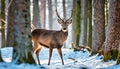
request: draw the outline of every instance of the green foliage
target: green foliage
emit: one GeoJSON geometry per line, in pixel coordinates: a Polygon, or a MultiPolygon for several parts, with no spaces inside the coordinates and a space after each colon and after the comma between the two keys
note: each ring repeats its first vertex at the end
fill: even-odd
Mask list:
{"type": "Polygon", "coordinates": [[[112,50],[104,54],[104,59],[103,59],[105,62],[109,60],[116,60],[118,55],[118,50],[112,50]]]}
{"type": "Polygon", "coordinates": [[[109,52],[108,54],[104,54],[104,58],[103,61],[107,62],[110,58],[111,56],[109,52]]]}
{"type": "Polygon", "coordinates": [[[116,64],[120,64],[120,50],[117,57],[117,61],[116,64]]]}

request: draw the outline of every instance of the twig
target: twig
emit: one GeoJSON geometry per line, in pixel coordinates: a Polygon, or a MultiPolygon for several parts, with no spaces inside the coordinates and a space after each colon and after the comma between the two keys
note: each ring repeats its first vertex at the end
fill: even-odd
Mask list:
{"type": "Polygon", "coordinates": [[[7,7],[7,9],[8,9],[14,0],[11,0],[7,7]]]}
{"type": "Polygon", "coordinates": [[[11,0],[8,4],[8,6],[7,6],[5,15],[7,16],[8,10],[8,9],[11,5],[14,0],[11,0]]]}
{"type": "Polygon", "coordinates": [[[3,21],[1,22],[6,23],[6,21],[0,17],[0,21],[3,21]]]}

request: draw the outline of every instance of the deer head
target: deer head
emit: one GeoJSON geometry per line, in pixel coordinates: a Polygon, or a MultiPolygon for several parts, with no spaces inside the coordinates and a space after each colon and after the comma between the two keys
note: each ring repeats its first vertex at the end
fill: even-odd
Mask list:
{"type": "Polygon", "coordinates": [[[58,17],[58,20],[56,20],[60,23],[58,24],[61,24],[62,28],[63,33],[64,32],[68,31],[68,28],[69,24],[73,23],[72,22],[72,17],[73,11],[72,13],[70,17],[71,18],[69,18],[65,20],[62,19],[59,15],[57,11],[57,10],[56,8],[56,13],[58,17]]]}

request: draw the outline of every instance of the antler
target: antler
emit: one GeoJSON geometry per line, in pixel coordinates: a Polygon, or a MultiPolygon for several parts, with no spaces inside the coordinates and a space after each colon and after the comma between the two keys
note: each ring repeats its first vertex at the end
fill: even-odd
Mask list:
{"type": "Polygon", "coordinates": [[[70,18],[68,20],[72,18],[73,12],[73,10],[70,11],[72,12],[70,18]]]}
{"type": "Polygon", "coordinates": [[[56,13],[58,17],[58,18],[62,20],[59,15],[57,11],[57,7],[56,9],[56,13]]]}

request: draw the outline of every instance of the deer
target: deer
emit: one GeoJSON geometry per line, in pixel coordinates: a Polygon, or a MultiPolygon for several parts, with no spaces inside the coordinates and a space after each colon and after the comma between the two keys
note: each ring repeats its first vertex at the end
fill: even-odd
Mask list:
{"type": "Polygon", "coordinates": [[[49,48],[49,56],[48,65],[50,65],[50,62],[53,50],[55,47],[57,50],[59,55],[62,62],[62,65],[64,65],[63,57],[62,54],[62,50],[61,49],[64,43],[67,39],[68,35],[68,27],[72,22],[72,17],[73,11],[71,14],[69,18],[65,20],[62,19],[59,15],[57,9],[56,10],[56,14],[58,18],[57,20],[58,22],[62,27],[62,29],[60,30],[52,30],[40,29],[36,29],[32,31],[32,40],[34,44],[33,49],[33,51],[35,54],[36,55],[38,64],[40,65],[39,53],[43,47],[48,48],[49,48]]]}

